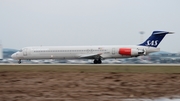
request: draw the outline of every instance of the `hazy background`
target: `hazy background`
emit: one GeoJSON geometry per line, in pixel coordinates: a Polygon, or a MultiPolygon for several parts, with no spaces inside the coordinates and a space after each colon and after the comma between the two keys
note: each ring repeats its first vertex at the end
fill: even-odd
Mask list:
{"type": "Polygon", "coordinates": [[[173,31],[175,34],[166,36],[165,38],[159,46],[163,51],[174,52],[180,52],[180,0],[0,0],[0,39],[2,43],[5,48],[12,48],[17,49],[28,46],[50,45],[55,46],[55,45],[62,46],[69,45],[67,46],[76,45],[117,45],[140,44],[140,36],[139,32],[144,30],[144,40],[155,30],[173,31]]]}

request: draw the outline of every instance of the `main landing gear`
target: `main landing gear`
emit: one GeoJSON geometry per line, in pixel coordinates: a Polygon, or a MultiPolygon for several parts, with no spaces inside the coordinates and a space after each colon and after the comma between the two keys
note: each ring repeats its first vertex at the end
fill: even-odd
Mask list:
{"type": "Polygon", "coordinates": [[[100,58],[98,59],[94,59],[94,64],[101,64],[102,62],[100,58]]]}
{"type": "Polygon", "coordinates": [[[19,59],[18,63],[21,64],[21,59],[19,59]]]}

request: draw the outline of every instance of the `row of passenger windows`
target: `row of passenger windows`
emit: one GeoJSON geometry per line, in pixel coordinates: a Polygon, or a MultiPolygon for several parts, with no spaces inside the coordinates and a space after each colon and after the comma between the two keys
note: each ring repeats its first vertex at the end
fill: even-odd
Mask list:
{"type": "Polygon", "coordinates": [[[33,52],[86,52],[99,51],[107,51],[105,50],[36,50],[33,52]]]}

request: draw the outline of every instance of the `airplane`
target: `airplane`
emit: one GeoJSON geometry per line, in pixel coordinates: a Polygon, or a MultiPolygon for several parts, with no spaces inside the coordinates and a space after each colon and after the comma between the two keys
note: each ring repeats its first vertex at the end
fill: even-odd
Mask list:
{"type": "Polygon", "coordinates": [[[148,55],[150,53],[160,51],[160,48],[156,48],[165,36],[167,34],[173,34],[173,32],[161,31],[153,31],[151,35],[147,40],[140,44],[136,45],[122,45],[96,46],[43,46],[27,47],[23,48],[17,52],[11,55],[12,58],[19,61],[18,62],[20,65],[22,59],[23,60],[28,60],[47,59],[91,59],[95,60],[92,62],[95,64],[101,64],[103,59],[124,58],[136,57],[144,55],[148,55]]]}

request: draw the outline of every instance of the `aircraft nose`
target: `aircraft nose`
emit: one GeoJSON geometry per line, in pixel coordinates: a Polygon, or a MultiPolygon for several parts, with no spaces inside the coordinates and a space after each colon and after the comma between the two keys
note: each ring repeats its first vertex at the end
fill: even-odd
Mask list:
{"type": "Polygon", "coordinates": [[[16,59],[16,53],[15,53],[11,55],[11,58],[16,59]]]}

